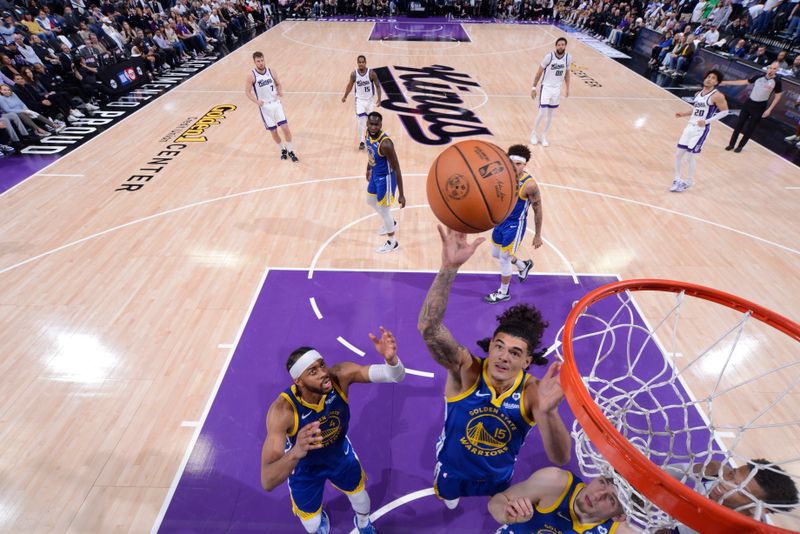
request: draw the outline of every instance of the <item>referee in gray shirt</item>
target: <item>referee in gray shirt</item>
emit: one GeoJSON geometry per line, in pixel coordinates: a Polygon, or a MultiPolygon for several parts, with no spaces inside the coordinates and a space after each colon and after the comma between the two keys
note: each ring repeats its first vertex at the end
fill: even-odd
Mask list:
{"type": "Polygon", "coordinates": [[[766,74],[757,74],[748,79],[740,80],[724,81],[718,85],[723,86],[754,84],[748,99],[742,108],[729,143],[725,150],[733,150],[737,153],[741,152],[757,126],[760,120],[769,116],[771,112],[780,101],[782,94],[782,87],[781,78],[776,75],[779,65],[776,61],[768,65],[766,74]],[[736,142],[740,133],[744,133],[740,142],[736,147],[736,142]],[[774,92],[775,96],[770,104],[768,103],[774,92]]]}

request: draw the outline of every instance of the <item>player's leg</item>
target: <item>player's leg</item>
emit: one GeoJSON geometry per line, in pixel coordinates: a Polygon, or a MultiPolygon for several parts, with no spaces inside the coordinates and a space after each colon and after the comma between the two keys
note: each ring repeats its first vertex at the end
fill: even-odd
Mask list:
{"type": "Polygon", "coordinates": [[[326,513],[322,508],[323,491],[325,480],[325,476],[315,476],[308,473],[301,472],[292,474],[288,480],[293,513],[298,516],[306,532],[310,534],[327,534],[330,530],[330,523],[326,513]]]}
{"type": "Polygon", "coordinates": [[[279,147],[281,151],[281,159],[287,159],[287,151],[277,130],[277,122],[275,118],[274,104],[266,104],[259,108],[260,116],[265,127],[269,132],[273,140],[279,147]]]}
{"type": "Polygon", "coordinates": [[[557,103],[554,107],[550,107],[546,109],[546,117],[544,127],[541,136],[541,144],[545,147],[549,146],[547,139],[547,133],[551,125],[552,121],[553,114],[557,105],[557,103]]]}
{"type": "Polygon", "coordinates": [[[683,189],[684,191],[692,186],[694,182],[694,177],[696,166],[696,162],[698,153],[692,152],[687,152],[687,161],[688,159],[686,179],[684,183],[683,189]]]}
{"type": "Polygon", "coordinates": [[[277,125],[280,129],[285,141],[284,145],[287,151],[289,158],[294,162],[298,162],[298,159],[293,150],[292,139],[292,135],[282,105],[278,102],[275,109],[274,116],[277,125]]]}
{"type": "Polygon", "coordinates": [[[492,235],[492,244],[493,242],[492,254],[498,261],[500,265],[500,286],[498,290],[484,297],[484,301],[488,303],[497,303],[510,300],[509,288],[511,277],[513,273],[513,266],[511,260],[511,252],[513,248],[514,240],[517,233],[517,228],[511,224],[503,223],[494,229],[492,235]]]}
{"type": "Polygon", "coordinates": [[[375,534],[377,530],[372,526],[369,516],[371,505],[370,497],[365,488],[366,476],[356,454],[350,444],[349,451],[337,472],[330,477],[331,484],[336,488],[346,494],[355,513],[354,523],[360,534],[375,534]]]}
{"type": "Polygon", "coordinates": [[[683,182],[682,179],[682,165],[687,153],[686,149],[679,146],[676,151],[675,158],[675,177],[671,186],[670,191],[675,192],[682,187],[683,182]]]}
{"type": "Polygon", "coordinates": [[[518,271],[517,277],[520,282],[524,282],[528,278],[529,273],[532,269],[534,263],[532,259],[524,260],[519,259],[514,255],[511,256],[511,261],[514,266],[518,271]]]}
{"type": "Polygon", "coordinates": [[[394,201],[394,197],[396,190],[396,181],[393,171],[386,176],[377,178],[375,181],[376,197],[377,203],[376,210],[383,221],[387,237],[387,241],[380,247],[375,250],[380,253],[390,252],[398,248],[399,245],[395,237],[396,230],[397,226],[391,215],[390,208],[394,201]]]}

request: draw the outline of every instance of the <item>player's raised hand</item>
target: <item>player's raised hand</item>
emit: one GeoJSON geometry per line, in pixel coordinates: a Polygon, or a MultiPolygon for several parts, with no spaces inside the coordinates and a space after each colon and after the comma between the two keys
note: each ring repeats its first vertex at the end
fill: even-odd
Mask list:
{"type": "Polygon", "coordinates": [[[466,234],[454,230],[450,228],[446,228],[441,225],[436,225],[442,241],[442,265],[445,267],[453,267],[457,268],[464,264],[474,253],[478,246],[484,242],[485,238],[481,237],[477,238],[471,243],[468,242],[466,234]]]}
{"type": "Polygon", "coordinates": [[[533,507],[531,501],[525,497],[520,497],[520,498],[509,500],[506,506],[505,513],[508,524],[519,523],[523,523],[529,521],[533,516],[533,507]]]}
{"type": "Polygon", "coordinates": [[[302,458],[306,456],[310,450],[318,449],[322,447],[322,437],[320,429],[320,423],[317,421],[302,427],[298,432],[296,442],[291,451],[299,458],[302,458]]]}
{"type": "Polygon", "coordinates": [[[377,352],[382,355],[386,362],[392,366],[397,365],[398,360],[397,353],[397,343],[393,333],[381,326],[380,327],[381,335],[380,339],[370,332],[369,336],[374,345],[377,352]]]}
{"type": "Polygon", "coordinates": [[[561,366],[561,362],[554,362],[548,369],[545,375],[538,383],[538,401],[539,407],[542,411],[547,412],[555,410],[564,398],[564,392],[560,383],[559,377],[559,373],[561,366]]]}

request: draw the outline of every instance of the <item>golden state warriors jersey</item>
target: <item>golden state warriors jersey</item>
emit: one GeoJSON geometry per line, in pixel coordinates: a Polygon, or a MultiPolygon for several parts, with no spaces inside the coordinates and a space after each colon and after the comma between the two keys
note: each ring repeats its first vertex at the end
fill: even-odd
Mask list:
{"type": "Polygon", "coordinates": [[[383,178],[391,172],[386,156],[381,151],[381,143],[390,136],[386,133],[381,131],[376,138],[372,138],[368,130],[365,137],[365,142],[370,164],[372,169],[371,173],[371,177],[376,178],[383,178]]]}
{"type": "Polygon", "coordinates": [[[320,421],[320,429],[322,436],[322,448],[308,451],[307,455],[298,462],[296,469],[301,469],[307,466],[326,464],[335,459],[340,459],[345,451],[347,442],[346,435],[349,424],[349,406],[346,398],[334,381],[333,389],[322,397],[317,405],[313,405],[304,401],[298,394],[295,384],[284,390],[281,394],[292,406],[294,413],[294,423],[292,431],[286,437],[286,452],[295,444],[298,431],[303,427],[316,421],[320,421]]]}
{"type": "Polygon", "coordinates": [[[533,518],[527,522],[513,525],[505,525],[495,532],[498,534],[566,534],[570,533],[587,534],[612,534],[617,530],[618,524],[611,519],[598,523],[582,524],[575,513],[573,503],[577,494],[585,485],[579,478],[569,473],[569,480],[562,494],[554,504],[546,508],[535,507],[533,518]]]}
{"type": "Polygon", "coordinates": [[[529,431],[535,423],[524,409],[524,388],[530,376],[521,371],[510,389],[498,396],[489,384],[487,373],[487,359],[481,359],[481,372],[475,383],[466,391],[456,397],[446,398],[445,423],[443,431],[437,443],[437,460],[456,476],[479,481],[493,480],[502,481],[511,478],[517,455],[529,431]]]}
{"type": "Polygon", "coordinates": [[[520,225],[525,225],[530,204],[530,200],[526,198],[522,198],[521,193],[529,180],[533,180],[533,177],[527,172],[525,172],[519,181],[517,191],[517,202],[509,215],[505,221],[518,223],[520,225]]]}

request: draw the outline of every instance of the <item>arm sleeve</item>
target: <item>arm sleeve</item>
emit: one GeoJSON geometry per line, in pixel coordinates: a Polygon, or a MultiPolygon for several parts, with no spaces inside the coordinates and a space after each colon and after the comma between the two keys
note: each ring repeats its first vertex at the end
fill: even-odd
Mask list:
{"type": "Polygon", "coordinates": [[[368,372],[370,381],[374,383],[396,383],[402,381],[405,375],[405,369],[402,362],[398,359],[397,365],[392,366],[387,364],[377,365],[370,365],[368,372]]]}

